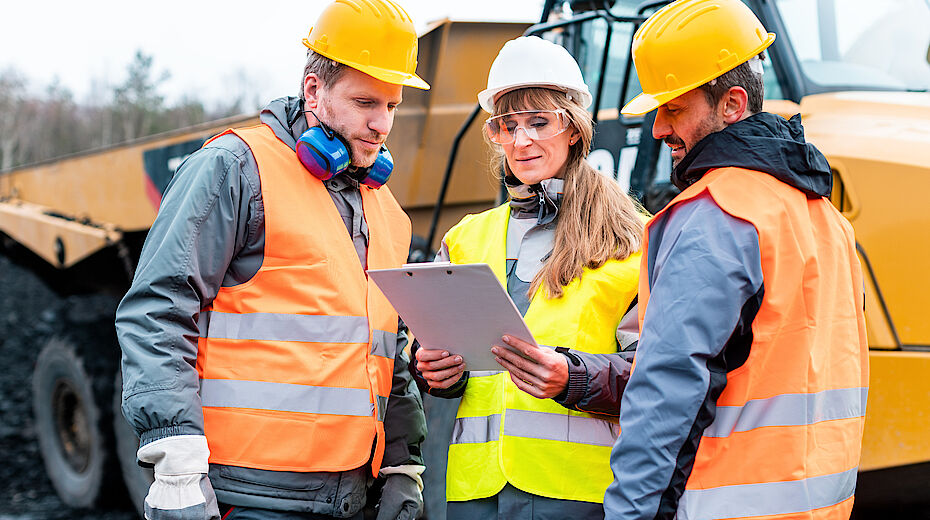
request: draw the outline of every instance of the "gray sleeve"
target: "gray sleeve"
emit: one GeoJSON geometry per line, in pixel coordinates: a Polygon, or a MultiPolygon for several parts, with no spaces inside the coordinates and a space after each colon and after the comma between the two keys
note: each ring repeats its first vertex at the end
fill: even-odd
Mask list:
{"type": "Polygon", "coordinates": [[[254,166],[254,159],[245,143],[232,134],[216,140],[184,161],[166,190],[157,216],[146,239],[132,285],[120,304],[116,314],[116,329],[122,351],[123,413],[145,443],[171,435],[203,433],[203,417],[198,393],[199,383],[196,365],[199,331],[197,320],[201,309],[210,304],[228,276],[227,271],[235,255],[258,234],[261,219],[256,170],[246,176],[242,170],[254,166]]]}
{"type": "Polygon", "coordinates": [[[587,412],[615,416],[619,415],[621,398],[630,375],[631,363],[625,359],[623,354],[593,354],[575,350],[570,350],[562,352],[568,359],[569,381],[565,391],[553,399],[565,407],[587,412]]]}
{"type": "Polygon", "coordinates": [[[648,274],[651,291],[636,357],[636,365],[621,399],[620,424],[622,432],[612,451],[611,464],[615,479],[606,492],[604,506],[609,519],[673,518],[702,433],[715,416],[716,400],[726,383],[726,372],[736,367],[729,362],[727,350],[748,352],[749,342],[741,335],[751,324],[763,292],[760,249],[757,232],[751,224],[726,214],[706,194],[676,207],[651,225],[648,274]]]}
{"type": "Polygon", "coordinates": [[[394,364],[394,371],[391,394],[389,398],[384,423],[386,442],[383,467],[407,464],[423,464],[420,447],[426,436],[426,421],[421,396],[409,371],[410,359],[404,350],[408,343],[407,328],[399,319],[397,342],[397,349],[394,364]]]}

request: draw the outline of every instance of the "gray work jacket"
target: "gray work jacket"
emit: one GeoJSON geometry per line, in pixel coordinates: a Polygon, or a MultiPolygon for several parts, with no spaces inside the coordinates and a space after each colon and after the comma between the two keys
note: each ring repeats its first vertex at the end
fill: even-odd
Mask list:
{"type": "MultiPolygon", "coordinates": [[[[166,190],[158,215],[147,237],[131,287],[117,310],[116,328],[122,350],[123,392],[123,414],[140,435],[142,445],[171,435],[204,434],[196,363],[199,332],[197,321],[201,310],[211,304],[220,288],[240,285],[251,279],[262,265],[264,248],[264,210],[256,162],[248,146],[233,133],[215,139],[183,162],[166,190]]],[[[309,512],[344,517],[352,516],[364,505],[366,489],[370,481],[370,465],[334,474],[273,471],[211,464],[209,476],[220,502],[248,507],[309,512]]],[[[421,400],[408,372],[406,328],[400,322],[392,388],[384,422],[386,442],[383,466],[422,464],[419,446],[427,433],[421,400]]],[[[326,184],[364,265],[369,232],[361,211],[361,199],[356,182],[335,178],[326,184]]],[[[308,128],[301,104],[297,98],[278,98],[261,111],[261,122],[269,126],[280,140],[295,149],[296,139],[308,128]]],[[[308,233],[317,224],[308,222],[308,233]]]]}

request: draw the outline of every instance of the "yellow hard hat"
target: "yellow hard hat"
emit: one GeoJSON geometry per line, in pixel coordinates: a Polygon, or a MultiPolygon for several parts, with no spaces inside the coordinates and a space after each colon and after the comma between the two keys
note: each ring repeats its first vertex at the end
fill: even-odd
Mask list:
{"type": "Polygon", "coordinates": [[[416,75],[418,39],[411,17],[401,6],[390,0],[336,0],[326,7],[303,41],[304,45],[317,53],[388,83],[409,86],[426,90],[430,88],[428,84],[416,75]]]}
{"type": "Polygon", "coordinates": [[[700,86],[758,55],[774,41],[776,35],[767,32],[761,23],[748,7],[741,0],[678,0],[661,9],[648,18],[634,35],[632,50],[635,65],[643,92],[624,106],[621,112],[625,115],[642,115],[691,90],[700,86]]]}

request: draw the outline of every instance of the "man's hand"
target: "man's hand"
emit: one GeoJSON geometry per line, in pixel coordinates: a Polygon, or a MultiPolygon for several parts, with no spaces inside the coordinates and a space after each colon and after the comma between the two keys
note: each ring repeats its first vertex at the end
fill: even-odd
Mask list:
{"type": "Polygon", "coordinates": [[[508,345],[520,351],[532,361],[525,358],[502,346],[493,346],[491,350],[496,356],[496,361],[508,371],[513,382],[521,390],[535,397],[542,399],[551,398],[557,396],[564,391],[568,383],[568,361],[564,355],[549,348],[540,348],[524,341],[505,334],[502,339],[508,345]]]}
{"type": "Polygon", "coordinates": [[[144,515],[147,520],[219,520],[220,517],[216,497],[207,475],[209,452],[205,437],[201,435],[181,435],[160,439],[139,448],[137,455],[139,461],[154,464],[155,479],[144,502],[144,515]]]}
{"type": "Polygon", "coordinates": [[[430,387],[444,389],[454,385],[462,376],[466,368],[463,358],[458,355],[452,355],[447,351],[439,349],[429,349],[421,348],[416,352],[417,370],[421,372],[430,387]]]}

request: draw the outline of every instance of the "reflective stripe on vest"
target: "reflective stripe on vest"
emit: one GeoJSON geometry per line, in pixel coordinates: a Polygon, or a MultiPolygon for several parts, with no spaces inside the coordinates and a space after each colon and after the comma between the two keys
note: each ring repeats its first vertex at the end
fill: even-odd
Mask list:
{"type": "MultiPolygon", "coordinates": [[[[863,311],[862,277],[851,226],[825,198],[813,198],[765,173],[733,168],[714,169],[681,193],[647,225],[645,250],[667,210],[706,192],[724,212],[753,225],[758,233],[765,295],[752,325],[752,345],[744,365],[728,373],[726,385],[717,400],[715,420],[704,431],[695,453],[682,455],[694,458],[678,506],[678,518],[706,520],[725,518],[850,518],[868,393],[868,354],[863,311]]],[[[640,279],[640,324],[649,302],[649,276],[640,279]]]]}
{"type": "Polygon", "coordinates": [[[502,373],[504,371],[492,371],[489,370],[485,371],[469,371],[469,378],[486,377],[497,375],[502,373]]]}
{"type": "MultiPolygon", "coordinates": [[[[240,314],[211,311],[205,311],[200,314],[198,324],[202,337],[231,339],[339,343],[367,343],[369,338],[368,318],[357,316],[343,316],[255,313],[240,314]]],[[[371,354],[392,359],[396,353],[397,336],[395,332],[375,330],[373,336],[371,354]]]]}
{"type": "MultiPolygon", "coordinates": [[[[510,436],[550,440],[609,447],[613,446],[619,433],[619,425],[605,420],[589,417],[521,410],[507,409],[504,434],[510,436]]],[[[451,444],[491,442],[500,438],[501,414],[494,414],[489,416],[456,418],[451,439],[451,444]]]]}
{"type": "Polygon", "coordinates": [[[204,379],[201,383],[201,398],[203,406],[241,408],[317,414],[361,416],[368,417],[372,415],[374,404],[370,402],[368,389],[324,387],[255,381],[204,379]]]}
{"type": "Polygon", "coordinates": [[[750,400],[744,406],[718,406],[714,422],[704,430],[703,437],[726,437],[735,432],[743,432],[763,427],[808,425],[824,421],[864,417],[868,392],[868,388],[842,388],[807,394],[785,394],[765,399],[750,400]]]}
{"type": "Polygon", "coordinates": [[[855,491],[858,467],[843,472],[793,481],[775,482],[729,486],[707,489],[687,489],[679,501],[678,519],[685,520],[729,519],[733,518],[796,514],[837,505],[851,498],[855,491]]]}
{"type": "MultiPolygon", "coordinates": [[[[470,372],[454,426],[447,468],[447,500],[471,500],[495,495],[508,482],[525,492],[552,498],[602,503],[605,490],[613,478],[609,465],[610,452],[618,430],[616,423],[590,414],[569,410],[549,399],[539,400],[521,391],[511,382],[507,371],[470,372]]],[[[524,319],[539,344],[567,347],[593,353],[616,353],[616,328],[624,312],[636,293],[639,269],[639,253],[623,261],[610,261],[597,270],[585,269],[583,276],[567,285],[561,298],[549,300],[538,292],[532,299],[524,319]]],[[[467,216],[447,234],[444,240],[453,263],[487,263],[505,287],[506,235],[510,209],[506,204],[480,214],[467,216]]]]}
{"type": "Polygon", "coordinates": [[[370,337],[367,317],[356,316],[300,315],[296,314],[252,313],[243,314],[208,311],[201,313],[201,331],[206,331],[205,337],[250,340],[348,343],[367,343],[370,337]]]}
{"type": "MultiPolygon", "coordinates": [[[[265,212],[263,262],[251,280],[238,286],[222,287],[211,305],[200,313],[197,367],[200,378],[205,434],[209,443],[211,463],[275,471],[336,472],[358,468],[370,462],[372,474],[377,476],[384,452],[384,418],[392,384],[397,337],[397,315],[377,287],[368,280],[345,225],[324,185],[301,166],[292,148],[278,140],[269,127],[262,125],[232,131],[249,146],[258,167],[265,212]]],[[[369,230],[367,261],[369,269],[399,267],[406,258],[410,237],[410,222],[386,187],[377,190],[360,187],[362,207],[369,230]]]]}
{"type": "Polygon", "coordinates": [[[469,417],[457,417],[454,422],[450,444],[483,443],[497,440],[500,436],[501,414],[494,414],[489,416],[469,417]]]}

